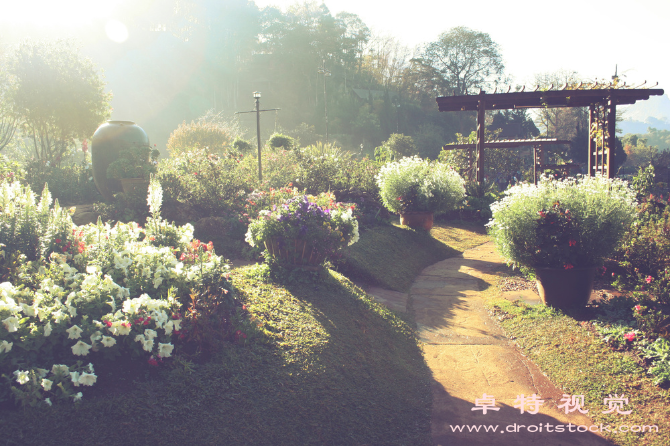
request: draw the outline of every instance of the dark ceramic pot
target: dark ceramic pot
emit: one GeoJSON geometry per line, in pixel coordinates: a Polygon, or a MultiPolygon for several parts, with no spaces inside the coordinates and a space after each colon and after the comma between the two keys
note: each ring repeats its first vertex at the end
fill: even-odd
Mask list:
{"type": "Polygon", "coordinates": [[[584,267],[567,269],[563,268],[535,268],[537,288],[541,299],[544,304],[559,309],[583,308],[588,302],[592,292],[596,267],[584,267]]]}
{"type": "Polygon", "coordinates": [[[107,179],[107,169],[111,163],[118,159],[120,151],[128,145],[149,145],[149,139],[145,131],[133,122],[129,121],[108,121],[97,129],[92,138],[92,144],[91,151],[93,170],[93,176],[97,187],[101,194],[106,200],[111,201],[115,193],[123,191],[119,179],[107,179]]]}

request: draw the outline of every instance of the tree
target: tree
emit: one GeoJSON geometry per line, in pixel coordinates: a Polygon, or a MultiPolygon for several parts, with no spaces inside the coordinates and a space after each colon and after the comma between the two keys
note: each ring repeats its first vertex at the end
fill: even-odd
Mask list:
{"type": "Polygon", "coordinates": [[[485,88],[500,81],[504,70],[504,66],[498,45],[485,33],[471,30],[465,27],[455,27],[439,36],[438,40],[427,45],[422,55],[423,63],[435,69],[442,77],[442,89],[441,94],[453,93],[460,95],[474,93],[476,89],[485,88]]]}
{"type": "Polygon", "coordinates": [[[8,98],[10,91],[10,83],[8,74],[5,66],[4,61],[0,60],[0,151],[11,142],[15,133],[17,126],[17,118],[12,112],[8,98]]]}
{"type": "Polygon", "coordinates": [[[20,129],[23,136],[32,139],[35,159],[57,165],[66,153],[74,147],[76,139],[90,138],[97,127],[109,117],[111,95],[104,92],[105,85],[101,76],[90,60],[83,58],[69,42],[59,41],[54,43],[40,42],[27,42],[20,45],[9,62],[8,71],[13,80],[14,84],[8,96],[12,107],[20,121],[20,129]]]}

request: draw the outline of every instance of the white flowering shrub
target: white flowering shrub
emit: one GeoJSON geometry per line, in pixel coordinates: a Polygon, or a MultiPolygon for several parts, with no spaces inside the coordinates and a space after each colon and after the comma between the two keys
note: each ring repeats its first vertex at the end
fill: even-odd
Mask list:
{"type": "Polygon", "coordinates": [[[52,210],[45,209],[45,196],[37,207],[30,191],[13,186],[1,193],[14,193],[15,200],[2,202],[3,221],[23,221],[14,213],[26,213],[25,209],[33,210],[39,217],[31,233],[37,246],[43,246],[33,260],[24,257],[22,262],[6,265],[0,285],[0,373],[9,380],[12,389],[0,388],[0,399],[11,391],[17,400],[24,404],[44,403],[50,405],[57,399],[79,400],[82,396],[76,387],[93,385],[96,380],[92,363],[84,367],[82,360],[110,359],[120,355],[145,356],[150,361],[171,356],[182,327],[182,308],[190,298],[190,293],[216,283],[220,289],[231,290],[227,277],[228,264],[207,245],[192,239],[194,229],[189,225],[179,228],[160,220],[155,200],[153,208],[156,212],[148,223],[153,232],[141,228],[135,223],[111,226],[101,224],[75,227],[56,205],[52,210]],[[155,241],[166,229],[176,244],[164,247],[155,241]]]}
{"type": "Polygon", "coordinates": [[[520,184],[507,190],[505,197],[491,205],[492,218],[488,224],[489,232],[493,237],[499,252],[509,263],[529,267],[554,267],[595,266],[612,253],[623,235],[632,222],[636,211],[635,193],[626,182],[619,179],[607,179],[601,176],[579,176],[558,180],[543,176],[538,184],[520,184]]]}
{"type": "Polygon", "coordinates": [[[464,181],[458,173],[451,167],[441,163],[424,160],[416,156],[402,158],[401,160],[385,164],[380,170],[376,178],[383,204],[391,212],[400,213],[426,211],[441,214],[454,209],[462,203],[465,195],[464,181]]]}

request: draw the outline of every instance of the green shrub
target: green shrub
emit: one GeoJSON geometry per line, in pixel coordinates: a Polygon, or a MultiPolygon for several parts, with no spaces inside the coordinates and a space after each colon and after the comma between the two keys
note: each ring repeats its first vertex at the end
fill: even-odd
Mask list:
{"type": "Polygon", "coordinates": [[[617,267],[615,285],[640,290],[648,291],[660,301],[666,303],[670,303],[670,238],[670,207],[667,200],[652,195],[648,198],[643,198],[637,210],[636,219],[626,232],[611,259],[618,263],[617,267]]]}
{"type": "Polygon", "coordinates": [[[270,138],[267,143],[268,146],[274,149],[278,149],[281,148],[285,150],[291,150],[298,147],[297,146],[295,139],[289,136],[281,134],[275,133],[270,138]]]}
{"type": "Polygon", "coordinates": [[[241,138],[242,137],[236,137],[232,144],[233,149],[238,152],[243,154],[247,154],[253,152],[256,147],[250,142],[241,138]]]}
{"type": "Polygon", "coordinates": [[[408,157],[382,166],[376,178],[381,198],[385,207],[392,212],[401,213],[408,212],[427,211],[441,214],[456,208],[462,202],[465,192],[463,179],[451,168],[443,164],[422,159],[418,157],[408,157]]]}
{"type": "Polygon", "coordinates": [[[171,156],[175,156],[183,152],[188,152],[195,149],[204,150],[209,154],[217,154],[222,155],[229,150],[232,140],[232,136],[229,130],[218,123],[201,120],[197,122],[193,121],[188,125],[185,120],[177,129],[173,131],[168,140],[167,149],[171,156]]]}
{"type": "Polygon", "coordinates": [[[38,161],[33,161],[26,165],[25,172],[25,179],[35,193],[40,193],[48,183],[49,190],[53,197],[62,203],[73,204],[77,204],[90,203],[102,200],[102,198],[98,191],[93,178],[93,172],[90,163],[85,163],[60,166],[50,166],[38,161]]]}
{"type": "Polygon", "coordinates": [[[166,212],[169,213],[168,208],[188,206],[192,214],[190,220],[194,221],[201,217],[219,215],[229,207],[232,200],[239,196],[244,196],[254,185],[249,184],[247,174],[240,162],[240,156],[232,154],[217,155],[208,153],[205,149],[196,149],[192,151],[174,154],[168,160],[162,160],[158,167],[157,178],[163,187],[166,212]]]}
{"type": "Polygon", "coordinates": [[[510,263],[531,267],[565,267],[598,265],[602,260],[613,252],[633,221],[635,210],[635,194],[624,181],[616,179],[606,179],[602,177],[579,176],[562,180],[554,180],[544,176],[537,185],[521,184],[508,189],[506,196],[491,206],[493,216],[488,228],[501,255],[510,263]],[[561,231],[553,230],[549,227],[554,220],[561,225],[561,231]]]}
{"type": "Polygon", "coordinates": [[[0,155],[0,182],[5,181],[11,182],[16,181],[23,181],[25,178],[25,172],[21,165],[17,162],[12,160],[1,154],[0,155]]]}

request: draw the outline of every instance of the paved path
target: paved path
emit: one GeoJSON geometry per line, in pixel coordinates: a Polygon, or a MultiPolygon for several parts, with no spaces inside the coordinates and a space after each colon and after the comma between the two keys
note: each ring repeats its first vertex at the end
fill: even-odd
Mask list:
{"type": "Polygon", "coordinates": [[[576,411],[566,415],[563,409],[558,409],[563,392],[550,382],[534,364],[527,359],[501,331],[483,306],[481,291],[486,282],[492,282],[494,270],[503,262],[495,252],[494,245],[490,242],[465,252],[462,256],[439,262],[425,269],[416,279],[408,293],[393,292],[372,287],[368,292],[381,302],[396,310],[407,311],[414,314],[426,361],[432,373],[433,406],[432,411],[432,436],[434,444],[439,446],[464,445],[522,445],[540,443],[544,446],[573,445],[610,445],[602,437],[589,433],[576,432],[578,426],[593,426],[591,418],[576,411]],[[529,397],[534,394],[544,401],[537,414],[522,413],[514,407],[518,395],[529,397]],[[484,393],[494,398],[499,411],[472,411],[476,399],[482,399],[484,393]],[[498,425],[496,432],[468,432],[452,432],[459,425],[498,425]],[[555,425],[564,425],[565,433],[555,433],[555,425]]]}

